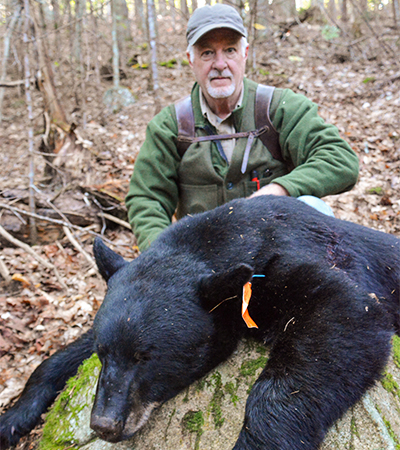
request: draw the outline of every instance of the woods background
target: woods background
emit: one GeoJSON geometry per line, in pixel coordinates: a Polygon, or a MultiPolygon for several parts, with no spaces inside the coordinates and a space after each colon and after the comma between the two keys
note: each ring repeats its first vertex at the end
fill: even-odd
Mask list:
{"type": "MultiPolygon", "coordinates": [[[[7,407],[18,395],[31,372],[45,358],[89,327],[104,295],[104,284],[94,267],[91,252],[92,236],[99,234],[128,260],[138,255],[134,237],[127,224],[124,198],[147,123],[163,107],[189,93],[194,80],[186,58],[186,23],[192,11],[203,4],[198,0],[192,2],[164,0],[58,1],[3,1],[0,5],[0,162],[0,407],[7,407]]],[[[336,126],[360,157],[360,180],[351,192],[327,198],[337,217],[400,235],[400,19],[399,0],[356,0],[297,2],[293,0],[251,0],[230,2],[242,15],[249,33],[250,51],[246,74],[255,81],[291,89],[304,94],[319,105],[321,115],[336,126]]],[[[35,448],[40,429],[17,448],[35,448]]]]}

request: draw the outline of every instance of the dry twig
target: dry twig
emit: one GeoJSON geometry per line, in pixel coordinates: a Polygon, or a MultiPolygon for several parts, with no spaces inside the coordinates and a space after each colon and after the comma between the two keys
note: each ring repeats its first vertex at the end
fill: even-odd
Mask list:
{"type": "Polygon", "coordinates": [[[0,257],[0,274],[2,277],[6,282],[6,283],[10,283],[11,281],[11,277],[9,272],[3,260],[0,257]]]}
{"type": "Polygon", "coordinates": [[[69,228],[65,226],[64,225],[63,230],[66,236],[74,247],[83,255],[93,268],[97,267],[95,262],[91,257],[81,246],[74,237],[69,228]]]}
{"type": "MultiPolygon", "coordinates": [[[[121,244],[116,244],[104,236],[89,229],[85,228],[66,222],[62,220],[54,219],[44,216],[19,209],[20,208],[13,207],[3,203],[0,203],[0,207],[23,215],[31,216],[31,215],[38,219],[59,225],[67,227],[70,229],[78,230],[83,233],[88,233],[94,236],[97,236],[107,243],[111,245],[117,246],[122,245],[120,246],[127,247],[121,244]]],[[[128,227],[126,221],[124,225],[121,222],[120,224],[126,227],[128,227]]],[[[132,249],[128,246],[129,250],[133,253],[132,249]]],[[[116,221],[114,216],[114,221],[116,221]]]]}
{"type": "Polygon", "coordinates": [[[104,218],[122,226],[130,230],[131,230],[131,227],[129,223],[114,216],[103,212],[103,216],[104,218]]]}
{"type": "Polygon", "coordinates": [[[34,251],[29,245],[22,242],[17,239],[10,234],[0,225],[0,235],[2,236],[14,245],[21,248],[32,256],[36,260],[47,268],[51,270],[55,273],[57,279],[60,284],[64,289],[68,289],[68,288],[61,278],[55,266],[43,258],[34,251]]]}

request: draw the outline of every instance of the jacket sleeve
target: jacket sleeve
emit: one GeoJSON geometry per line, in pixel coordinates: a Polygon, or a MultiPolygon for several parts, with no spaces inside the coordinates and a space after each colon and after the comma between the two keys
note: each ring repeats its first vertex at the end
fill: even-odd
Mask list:
{"type": "Polygon", "coordinates": [[[178,170],[180,159],[175,143],[178,132],[174,107],[170,106],[164,109],[149,122],[146,132],[146,137],[136,160],[128,194],[125,201],[128,212],[128,218],[138,242],[138,246],[141,251],[145,250],[154,240],[170,223],[177,206],[178,198],[178,170]]]}
{"type": "Polygon", "coordinates": [[[284,186],[291,196],[312,195],[320,198],[327,195],[337,194],[351,189],[357,181],[359,169],[359,163],[358,158],[347,142],[340,137],[338,129],[334,126],[325,122],[318,114],[318,106],[302,95],[289,90],[284,90],[277,105],[272,104],[274,114],[272,118],[273,124],[279,133],[283,158],[292,162],[295,168],[287,175],[274,179],[274,183],[284,186]]]}

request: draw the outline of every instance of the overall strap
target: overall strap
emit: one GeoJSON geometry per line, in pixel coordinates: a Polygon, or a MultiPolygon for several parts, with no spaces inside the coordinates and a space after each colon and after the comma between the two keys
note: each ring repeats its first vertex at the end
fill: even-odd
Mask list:
{"type": "Polygon", "coordinates": [[[270,106],[275,87],[259,84],[256,91],[255,106],[255,124],[257,129],[260,129],[266,126],[269,127],[267,131],[259,136],[261,141],[271,154],[273,158],[283,162],[282,154],[279,142],[279,134],[274,127],[270,119],[270,106]]]}
{"type": "Polygon", "coordinates": [[[188,148],[191,144],[192,140],[195,136],[195,123],[194,116],[191,99],[190,95],[178,101],[175,104],[175,108],[177,120],[178,128],[178,137],[176,143],[179,156],[182,158],[188,148]]]}

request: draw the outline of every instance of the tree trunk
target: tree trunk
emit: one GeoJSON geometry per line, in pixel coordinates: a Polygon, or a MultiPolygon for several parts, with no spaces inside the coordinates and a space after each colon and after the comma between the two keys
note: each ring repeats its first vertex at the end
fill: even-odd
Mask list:
{"type": "Polygon", "coordinates": [[[115,10],[116,17],[117,37],[119,50],[119,54],[120,60],[124,61],[128,59],[126,56],[126,43],[132,40],[130,19],[129,18],[129,13],[127,5],[126,0],[112,0],[113,5],[112,6],[115,10]]]}
{"type": "Polygon", "coordinates": [[[400,4],[399,0],[392,0],[393,12],[394,22],[394,26],[397,30],[398,29],[400,28],[400,4]]]}
{"type": "Polygon", "coordinates": [[[156,8],[156,15],[159,14],[163,16],[165,16],[167,9],[167,0],[158,0],[158,4],[156,8]]]}
{"type": "MultiPolygon", "coordinates": [[[[7,64],[9,55],[10,45],[10,40],[17,22],[21,15],[21,6],[18,2],[13,6],[15,7],[13,16],[9,22],[7,30],[4,37],[4,44],[3,59],[1,67],[0,81],[3,82],[6,80],[7,70],[7,64]]],[[[2,121],[2,106],[4,95],[4,89],[3,86],[0,90],[0,125],[2,121]]]]}
{"type": "Polygon", "coordinates": [[[61,44],[60,43],[60,35],[58,31],[57,31],[61,25],[61,20],[59,7],[58,0],[51,0],[52,10],[53,10],[54,22],[53,20],[55,33],[54,34],[54,45],[55,49],[59,49],[61,44]]]}
{"type": "Polygon", "coordinates": [[[347,0],[342,0],[341,9],[341,20],[345,23],[347,23],[349,18],[348,17],[348,7],[347,0]]]}
{"type": "Polygon", "coordinates": [[[135,8],[135,16],[137,29],[143,32],[145,28],[145,22],[146,24],[145,17],[143,4],[143,0],[134,0],[135,8]]]}
{"type": "MultiPolygon", "coordinates": [[[[50,163],[46,165],[45,175],[52,181],[57,173],[54,166],[68,166],[68,169],[76,170],[78,168],[73,163],[70,156],[74,149],[78,149],[79,145],[75,145],[76,138],[74,133],[75,125],[68,124],[66,116],[62,106],[57,96],[51,63],[48,54],[45,36],[41,33],[40,20],[40,12],[38,12],[32,7],[32,19],[36,36],[39,65],[41,69],[41,75],[38,80],[39,88],[43,96],[45,113],[45,127],[46,131],[42,138],[40,149],[41,152],[51,154],[57,153],[59,155],[50,163]]],[[[48,161],[52,159],[48,157],[48,161]]]]}
{"type": "MultiPolygon", "coordinates": [[[[272,3],[272,8],[275,14],[282,19],[293,18],[296,14],[296,7],[295,0],[278,0],[280,1],[276,3],[272,3]]],[[[319,1],[321,0],[316,0],[319,1]]]]}
{"type": "Polygon", "coordinates": [[[74,55],[75,53],[75,60],[79,63],[81,59],[82,41],[82,20],[84,12],[85,0],[76,0],[75,5],[75,48],[74,55]]]}
{"type": "Polygon", "coordinates": [[[176,15],[175,0],[168,0],[168,3],[171,16],[173,30],[175,31],[176,29],[176,15]]]}
{"type": "Polygon", "coordinates": [[[184,17],[188,19],[189,17],[189,13],[187,4],[187,0],[180,0],[180,5],[181,11],[184,17]]]}
{"type": "Polygon", "coordinates": [[[119,52],[118,41],[117,32],[118,34],[117,27],[118,29],[117,22],[117,15],[116,0],[111,0],[112,16],[112,33],[113,55],[112,61],[113,69],[113,86],[118,89],[120,80],[119,75],[119,52]]]}
{"type": "Polygon", "coordinates": [[[55,123],[60,127],[69,133],[69,129],[64,111],[57,97],[54,82],[54,77],[50,60],[48,55],[47,44],[44,37],[41,32],[41,28],[43,28],[43,19],[43,15],[39,13],[32,7],[32,19],[34,26],[37,41],[37,45],[39,60],[39,65],[41,69],[42,77],[39,77],[39,87],[44,96],[45,104],[45,109],[49,114],[51,121],[55,123]],[[42,23],[40,28],[39,23],[42,23]]]}
{"type": "Polygon", "coordinates": [[[160,110],[160,103],[158,90],[159,86],[158,81],[157,55],[156,33],[155,20],[155,15],[154,0],[147,0],[147,4],[149,37],[150,44],[151,58],[151,66],[153,86],[153,91],[155,106],[155,111],[157,114],[160,110]]]}
{"type": "Polygon", "coordinates": [[[328,6],[327,10],[328,9],[330,17],[335,18],[333,19],[337,20],[337,13],[336,4],[335,0],[329,0],[328,6]]]}
{"type": "MultiPolygon", "coordinates": [[[[93,53],[95,72],[96,81],[100,89],[101,80],[100,79],[99,54],[98,51],[98,46],[94,45],[93,53]]],[[[97,18],[97,14],[94,13],[93,6],[93,0],[89,0],[90,8],[90,13],[93,26],[93,30],[95,39],[97,40],[99,35],[99,31],[97,18]]]]}
{"type": "MultiPolygon", "coordinates": [[[[29,160],[29,171],[28,175],[29,183],[29,205],[31,213],[35,213],[34,176],[34,156],[33,133],[33,112],[31,94],[31,86],[30,81],[31,77],[29,59],[29,42],[30,40],[28,36],[31,18],[30,15],[30,7],[29,0],[24,0],[24,10],[25,20],[23,34],[23,39],[25,46],[24,64],[25,76],[25,91],[28,114],[28,138],[29,160]]],[[[36,244],[37,238],[37,231],[35,219],[31,216],[29,220],[30,238],[30,242],[32,245],[36,244]]]]}
{"type": "Polygon", "coordinates": [[[359,8],[363,15],[365,15],[367,13],[368,7],[368,0],[358,0],[359,8]]]}
{"type": "MultiPolygon", "coordinates": [[[[65,0],[65,7],[68,17],[68,27],[69,47],[69,51],[68,60],[72,69],[75,61],[74,56],[74,52],[75,44],[74,39],[75,35],[74,30],[74,17],[72,11],[72,6],[70,0],[65,0]]],[[[74,94],[76,107],[79,103],[77,92],[76,79],[76,72],[73,68],[70,72],[70,75],[72,83],[72,91],[74,94]]]]}
{"type": "Polygon", "coordinates": [[[255,43],[257,36],[257,30],[255,25],[257,21],[257,12],[258,0],[252,0],[250,4],[250,21],[248,31],[248,38],[250,43],[247,64],[248,69],[255,69],[255,43]]]}

